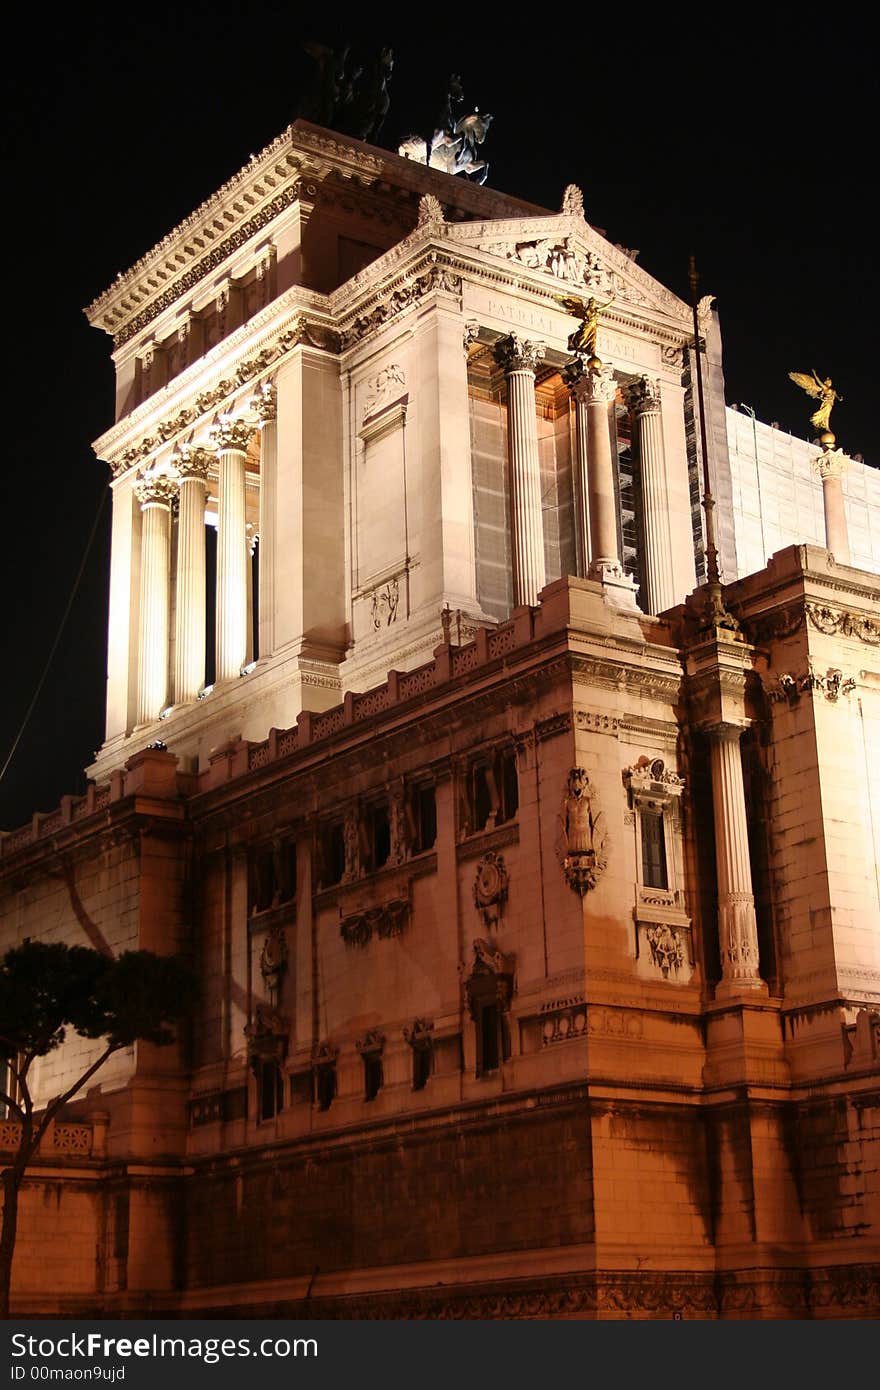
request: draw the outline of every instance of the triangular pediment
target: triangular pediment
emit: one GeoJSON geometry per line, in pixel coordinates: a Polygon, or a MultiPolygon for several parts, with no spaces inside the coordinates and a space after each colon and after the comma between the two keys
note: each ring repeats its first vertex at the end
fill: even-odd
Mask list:
{"type": "Polygon", "coordinates": [[[520,276],[525,271],[552,280],[563,294],[590,295],[678,321],[687,321],[690,313],[688,305],[635,263],[632,253],[609,242],[580,217],[560,214],[546,217],[529,217],[457,224],[445,227],[447,240],[472,247],[503,261],[520,276]]]}

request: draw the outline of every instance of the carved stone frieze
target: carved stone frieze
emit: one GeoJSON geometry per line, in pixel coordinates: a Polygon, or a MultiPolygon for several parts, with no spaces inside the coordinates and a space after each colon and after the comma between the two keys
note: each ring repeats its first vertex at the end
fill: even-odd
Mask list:
{"type": "Polygon", "coordinates": [[[502,855],[490,850],[479,860],[473,885],[473,895],[474,903],[485,930],[498,930],[501,925],[503,907],[507,897],[509,878],[502,855]]]}
{"type": "Polygon", "coordinates": [[[441,291],[461,295],[461,277],[444,265],[436,264],[413,278],[407,278],[394,291],[368,312],[362,314],[341,331],[340,338],[341,350],[346,350],[383,326],[405,310],[432,292],[441,291]]]}
{"type": "Polygon", "coordinates": [[[340,934],[347,945],[364,948],[375,936],[381,939],[385,939],[402,935],[410,916],[410,903],[408,898],[394,898],[380,905],[366,908],[340,917],[340,934]]]}
{"type": "Polygon", "coordinates": [[[575,712],[575,724],[577,729],[593,732],[600,732],[614,735],[618,733],[620,722],[618,717],[604,713],[580,710],[575,712]]]}
{"type": "Polygon", "coordinates": [[[212,246],[210,250],[168,287],[158,295],[139,313],[122,326],[113,336],[114,350],[118,349],[157,318],[170,306],[195,287],[231,255],[300,198],[302,189],[298,181],[280,192],[220,242],[212,246]]]}
{"type": "MultiPolygon", "coordinates": [[[[114,476],[118,476],[172,438],[195,427],[204,417],[230,401],[241,386],[281,358],[294,347],[304,343],[330,351],[339,351],[338,335],[326,326],[311,321],[300,315],[291,326],[283,331],[272,345],[238,364],[233,379],[222,378],[215,386],[199,393],[191,406],[184,407],[173,416],[154,425],[154,435],[145,435],[137,444],[126,449],[119,458],[110,461],[114,476]]],[[[252,401],[251,406],[263,423],[260,407],[252,401]]]]}
{"type": "Polygon", "coordinates": [[[782,672],[775,678],[771,675],[763,682],[765,694],[773,702],[785,701],[791,706],[796,705],[803,693],[811,694],[817,690],[821,691],[829,702],[835,703],[841,695],[849,695],[858,686],[856,681],[851,675],[845,675],[839,668],[829,668],[824,675],[814,672],[811,667],[805,674],[793,675],[788,672],[782,672]]]}
{"type": "Polygon", "coordinates": [[[568,776],[562,811],[562,867],[568,885],[582,896],[595,887],[607,865],[607,834],[603,814],[599,811],[597,793],[586,770],[578,767],[572,768],[568,776]]]}
{"type": "Polygon", "coordinates": [[[563,712],[538,721],[535,727],[535,733],[539,742],[544,742],[567,733],[571,730],[571,713],[563,712]]]}
{"type": "Polygon", "coordinates": [[[807,602],[805,609],[810,625],[825,635],[837,635],[856,638],[865,643],[872,645],[880,644],[880,621],[845,610],[836,610],[824,605],[807,602]]]}
{"type": "Polygon", "coordinates": [[[747,631],[750,642],[763,643],[782,640],[796,633],[805,623],[805,606],[798,604],[754,617],[743,618],[743,625],[747,631]]]}
{"type": "Polygon", "coordinates": [[[277,393],[274,384],[268,381],[264,381],[260,385],[255,396],[251,399],[250,406],[258,418],[259,426],[261,427],[276,420],[277,414],[277,393]]]}

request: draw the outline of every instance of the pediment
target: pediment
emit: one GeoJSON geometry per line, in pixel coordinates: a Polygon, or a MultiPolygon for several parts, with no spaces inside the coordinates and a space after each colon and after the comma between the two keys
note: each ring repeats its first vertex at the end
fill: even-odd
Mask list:
{"type": "Polygon", "coordinates": [[[524,270],[554,281],[561,293],[591,295],[677,320],[688,322],[690,311],[687,304],[636,264],[631,253],[609,242],[580,217],[560,214],[541,218],[530,217],[458,224],[447,227],[447,240],[472,247],[502,260],[520,273],[524,270]]]}

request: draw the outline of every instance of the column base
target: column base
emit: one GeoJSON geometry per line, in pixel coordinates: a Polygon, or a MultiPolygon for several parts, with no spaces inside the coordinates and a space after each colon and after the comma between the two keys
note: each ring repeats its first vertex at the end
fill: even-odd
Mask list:
{"type": "Polygon", "coordinates": [[[740,998],[745,998],[753,1000],[757,997],[769,997],[768,984],[761,977],[729,980],[723,979],[715,986],[715,1000],[727,1002],[740,998]]]}
{"type": "Polygon", "coordinates": [[[594,560],[589,566],[589,578],[602,583],[606,601],[613,606],[637,611],[636,595],[637,588],[634,582],[616,561],[604,560],[594,560]]]}

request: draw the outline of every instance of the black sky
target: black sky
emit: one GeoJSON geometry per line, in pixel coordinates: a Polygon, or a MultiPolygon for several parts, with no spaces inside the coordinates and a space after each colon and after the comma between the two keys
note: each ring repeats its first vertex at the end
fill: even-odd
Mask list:
{"type": "MultiPolygon", "coordinates": [[[[845,399],[834,418],[841,445],[880,465],[870,343],[878,305],[872,222],[876,163],[875,80],[871,47],[852,21],[834,35],[734,10],[684,14],[670,30],[667,8],[640,18],[632,6],[589,10],[493,7],[474,10],[409,7],[405,18],[385,9],[375,33],[349,28],[349,38],[395,47],[392,105],[381,143],[394,148],[402,135],[429,127],[451,71],[461,72],[467,101],[496,116],[486,149],[492,186],[555,209],[568,181],[583,187],[587,218],[620,244],[640,248],[640,265],[685,296],[688,252],[697,253],[705,291],[716,294],[724,336],[727,401],[746,401],[761,418],[808,437],[808,402],[786,378],[790,368],[830,373],[845,399]]],[[[297,8],[258,2],[237,9],[221,3],[131,10],[95,5],[55,17],[35,6],[21,12],[7,56],[4,144],[7,389],[0,513],[5,524],[2,719],[2,763],[33,693],[66,603],[107,478],[90,442],[112,424],[111,340],[87,325],[81,309],[294,119],[305,68],[297,8]]],[[[9,828],[86,786],[81,771],[102,739],[110,506],[106,507],[72,614],[33,717],[0,790],[0,826],[9,828]]],[[[336,43],[345,35],[340,25],[311,35],[336,43]]]]}

